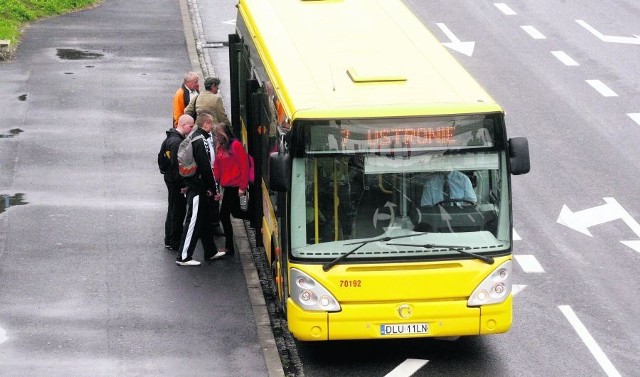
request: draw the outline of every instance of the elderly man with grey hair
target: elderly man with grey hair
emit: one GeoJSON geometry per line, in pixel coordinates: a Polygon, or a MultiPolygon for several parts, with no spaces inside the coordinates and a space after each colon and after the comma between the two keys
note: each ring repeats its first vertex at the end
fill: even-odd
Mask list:
{"type": "Polygon", "coordinates": [[[184,77],[183,83],[176,92],[173,99],[173,128],[177,126],[179,117],[184,114],[184,109],[192,100],[196,98],[199,92],[199,77],[197,73],[193,72],[187,72],[184,77]]]}

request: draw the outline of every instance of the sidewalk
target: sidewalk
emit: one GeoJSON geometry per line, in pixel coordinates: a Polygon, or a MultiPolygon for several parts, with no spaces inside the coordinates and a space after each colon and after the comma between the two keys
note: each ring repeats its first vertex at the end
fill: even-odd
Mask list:
{"type": "MultiPolygon", "coordinates": [[[[251,375],[275,377],[284,375],[243,221],[233,221],[238,255],[194,268],[176,267],[174,255],[163,247],[162,238],[167,192],[155,165],[155,154],[171,121],[170,100],[187,69],[201,71],[189,10],[192,0],[161,0],[145,1],[105,0],[98,7],[34,23],[27,29],[14,61],[0,63],[0,110],[3,114],[0,133],[19,128],[17,136],[0,140],[0,194],[20,193],[25,199],[24,205],[10,207],[0,215],[0,376],[18,376],[239,376],[251,375]]],[[[203,257],[198,247],[195,257],[203,257]]]]}

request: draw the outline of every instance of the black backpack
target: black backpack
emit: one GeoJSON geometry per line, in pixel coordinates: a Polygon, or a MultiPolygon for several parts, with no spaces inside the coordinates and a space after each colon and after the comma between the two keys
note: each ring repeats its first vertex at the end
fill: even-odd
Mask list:
{"type": "Polygon", "coordinates": [[[169,138],[165,138],[165,139],[162,143],[160,151],[158,153],[158,164],[159,170],[161,174],[166,174],[169,170],[171,164],[171,160],[170,151],[166,146],[167,140],[169,138]]]}

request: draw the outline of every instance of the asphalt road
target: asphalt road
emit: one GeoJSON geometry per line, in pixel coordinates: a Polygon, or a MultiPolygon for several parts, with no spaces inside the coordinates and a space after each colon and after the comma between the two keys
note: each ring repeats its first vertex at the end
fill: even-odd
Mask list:
{"type": "MultiPolygon", "coordinates": [[[[640,202],[637,189],[640,184],[637,146],[640,139],[640,73],[637,68],[640,60],[640,40],[633,34],[640,34],[640,7],[630,0],[606,3],[563,1],[509,2],[431,1],[406,0],[426,25],[443,43],[452,42],[451,34],[462,42],[475,42],[472,55],[451,51],[506,110],[509,136],[528,136],[533,167],[530,174],[513,178],[514,228],[518,237],[514,250],[516,269],[513,329],[507,334],[448,342],[433,340],[402,342],[343,342],[317,346],[299,344],[299,352],[306,376],[385,376],[399,366],[419,359],[425,363],[412,376],[634,376],[640,366],[636,356],[640,348],[639,318],[640,256],[637,242],[640,238],[640,202]]],[[[409,376],[401,372],[393,376],[409,376]]]]}
{"type": "MultiPolygon", "coordinates": [[[[168,115],[165,102],[144,100],[148,93],[171,93],[189,61],[171,51],[184,48],[180,41],[181,26],[173,13],[173,1],[131,2],[121,32],[139,32],[137,44],[105,43],[103,37],[73,15],[49,22],[65,25],[69,32],[52,41],[47,22],[24,42],[36,48],[13,63],[2,65],[0,101],[3,117],[0,134],[14,136],[0,139],[0,188],[13,205],[0,215],[0,375],[38,375],[37,371],[81,371],[73,375],[161,375],[170,368],[179,376],[223,365],[219,376],[237,367],[251,376],[262,367],[255,345],[247,344],[243,351],[223,360],[209,335],[241,331],[253,338],[249,317],[240,312],[214,326],[206,315],[220,303],[206,299],[216,294],[232,301],[236,292],[223,290],[222,266],[210,265],[211,275],[177,271],[159,245],[161,230],[155,223],[163,211],[164,194],[148,155],[153,154],[168,115]],[[61,61],[55,56],[57,47],[105,53],[96,63],[61,61]],[[143,22],[149,22],[149,35],[139,31],[143,22]],[[189,340],[192,347],[185,350],[180,343],[189,340]],[[149,44],[148,35],[163,37],[149,44]],[[96,366],[103,374],[85,372],[96,366]]],[[[430,340],[296,344],[292,353],[300,356],[300,372],[307,376],[384,376],[399,366],[417,360],[423,363],[413,376],[634,376],[638,371],[640,291],[640,201],[637,196],[640,178],[636,148],[640,139],[640,47],[633,35],[640,34],[640,6],[631,0],[586,4],[577,1],[493,2],[405,0],[441,42],[451,42],[451,34],[463,41],[475,41],[472,55],[452,52],[506,110],[510,137],[529,137],[533,170],[527,175],[513,178],[516,290],[513,328],[508,334],[452,341],[430,340]]],[[[216,0],[197,3],[200,21],[193,24],[201,41],[222,42],[233,29],[234,1],[216,0]]],[[[223,79],[222,94],[227,73],[226,47],[207,48],[202,58],[204,72],[215,72],[223,79]]],[[[91,21],[108,24],[111,16],[91,21]]]]}

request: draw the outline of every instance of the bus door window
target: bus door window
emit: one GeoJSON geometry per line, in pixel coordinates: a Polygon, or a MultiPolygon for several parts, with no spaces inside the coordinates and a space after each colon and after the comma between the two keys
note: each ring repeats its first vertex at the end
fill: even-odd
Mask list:
{"type": "Polygon", "coordinates": [[[307,235],[307,240],[313,243],[335,241],[350,238],[352,232],[353,212],[348,157],[322,157],[318,158],[308,158],[306,162],[306,187],[305,191],[306,201],[307,235]]]}

